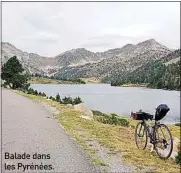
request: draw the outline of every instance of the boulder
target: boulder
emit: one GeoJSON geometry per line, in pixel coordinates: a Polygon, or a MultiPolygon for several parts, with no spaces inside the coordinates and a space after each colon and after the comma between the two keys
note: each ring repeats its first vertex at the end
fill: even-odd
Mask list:
{"type": "Polygon", "coordinates": [[[92,120],[92,118],[88,116],[83,116],[83,115],[80,117],[88,120],[92,120]]]}
{"type": "Polygon", "coordinates": [[[84,115],[88,117],[90,117],[86,119],[93,119],[93,115],[92,111],[88,108],[88,106],[83,103],[81,103],[77,105],[74,105],[74,110],[79,111],[84,115]]]}
{"type": "Polygon", "coordinates": [[[173,151],[178,152],[180,141],[178,138],[174,137],[173,138],[173,151]]]}

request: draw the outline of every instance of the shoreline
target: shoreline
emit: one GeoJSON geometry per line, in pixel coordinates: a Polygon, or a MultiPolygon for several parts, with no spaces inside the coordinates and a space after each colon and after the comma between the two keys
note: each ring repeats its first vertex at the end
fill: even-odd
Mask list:
{"type": "MultiPolygon", "coordinates": [[[[80,78],[81,81],[86,83],[75,82],[70,80],[71,81],[53,79],[49,78],[38,77],[34,77],[27,81],[31,84],[78,84],[76,85],[81,84],[107,84],[113,86],[109,83],[102,83],[100,79],[92,78],[80,78]]],[[[125,87],[123,88],[129,87],[127,88],[132,87],[136,87],[152,89],[159,89],[169,91],[179,91],[181,90],[174,89],[158,88],[150,87],[149,88],[148,83],[143,83],[139,84],[129,83],[130,84],[126,84],[114,86],[112,87],[125,87]]]]}
{"type": "Polygon", "coordinates": [[[28,80],[28,83],[33,84],[84,84],[83,82],[85,81],[80,80],[80,82],[78,81],[64,80],[60,80],[48,78],[42,77],[30,77],[32,78],[28,80]]]}
{"type": "MultiPolygon", "coordinates": [[[[138,120],[134,120],[128,115],[129,116],[113,113],[114,112],[110,113],[103,112],[99,110],[94,110],[89,108],[92,112],[96,111],[101,113],[102,114],[106,115],[107,116],[111,116],[113,114],[118,117],[121,118],[128,120],[130,123],[130,125],[135,126],[136,126],[136,124],[140,121],[138,120]]],[[[175,127],[177,128],[181,128],[181,124],[179,120],[178,122],[168,123],[170,122],[163,122],[164,124],[169,126],[173,128],[175,127]]],[[[35,95],[25,93],[21,91],[17,90],[14,91],[17,91],[19,94],[19,92],[25,94],[26,96],[30,95],[34,96],[35,95]]],[[[153,123],[154,122],[149,120],[149,123],[153,123]]],[[[177,135],[178,138],[181,138],[179,137],[181,136],[177,135]]],[[[38,97],[42,97],[40,96],[35,96],[38,97]]],[[[48,99],[44,97],[46,100],[48,99]]],[[[162,124],[162,121],[161,122],[162,124]]]]}
{"type": "MultiPolygon", "coordinates": [[[[97,111],[99,111],[105,114],[109,115],[113,113],[113,114],[117,114],[118,116],[123,117],[129,119],[130,115],[129,113],[131,112],[128,112],[128,114],[124,115],[120,113],[119,114],[119,109],[117,112],[113,112],[115,111],[113,110],[109,112],[104,112],[104,108],[103,107],[101,111],[101,109],[97,109],[97,111]]],[[[178,123],[180,123],[180,122],[177,117],[172,120],[175,120],[176,118],[176,121],[168,121],[172,119],[170,117],[169,120],[164,121],[166,120],[160,121],[162,122],[169,125],[174,125],[178,123]]],[[[66,91],[62,96],[60,93],[61,97],[67,96],[65,95],[69,96],[74,97],[73,93],[71,96],[71,93],[67,93],[66,95],[66,91]]],[[[75,86],[78,84],[59,84],[62,85],[75,85],[75,86]]],[[[52,95],[48,95],[50,94],[46,95],[50,97],[51,96],[55,97],[56,95],[57,94],[52,95]]],[[[83,84],[86,85],[100,85],[98,84],[83,84]]],[[[92,110],[95,110],[91,108],[89,108],[92,110]]],[[[108,85],[106,84],[101,84],[104,85],[108,85]]],[[[149,111],[152,112],[152,111],[153,110],[149,111]]],[[[42,85],[44,85],[43,83],[42,85]]]]}

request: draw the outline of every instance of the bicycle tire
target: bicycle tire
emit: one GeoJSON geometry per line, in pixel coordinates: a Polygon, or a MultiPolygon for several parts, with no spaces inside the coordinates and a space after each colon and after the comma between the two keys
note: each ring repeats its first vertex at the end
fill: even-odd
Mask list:
{"type": "Polygon", "coordinates": [[[135,129],[135,141],[136,141],[136,145],[138,149],[142,149],[142,150],[145,150],[147,145],[147,141],[148,141],[148,133],[147,133],[147,128],[146,128],[146,125],[144,123],[140,122],[137,125],[135,129]],[[139,135],[140,135],[140,131],[138,131],[140,127],[142,129],[143,128],[143,131],[142,132],[143,132],[143,137],[145,135],[145,142],[143,143],[143,147],[142,148],[139,146],[139,143],[138,143],[138,137],[140,137],[140,136],[138,136],[138,132],[139,132],[139,135]],[[141,127],[138,126],[141,126],[141,127]]]}
{"type": "MultiPolygon", "coordinates": [[[[155,138],[154,147],[156,151],[156,152],[160,158],[165,160],[169,158],[171,156],[173,149],[173,139],[170,131],[168,127],[164,124],[161,124],[157,126],[155,131],[155,135],[154,140],[155,138]],[[170,138],[170,149],[167,155],[165,156],[162,155],[161,152],[157,146],[158,142],[159,144],[160,142],[161,144],[160,139],[158,139],[157,140],[157,135],[158,137],[159,138],[159,134],[158,129],[160,128],[161,130],[161,127],[166,129],[170,138]]],[[[163,141],[163,144],[165,145],[163,139],[161,141],[163,141]]],[[[168,142],[165,138],[164,140],[166,140],[166,143],[168,142]]],[[[165,146],[163,147],[167,148],[165,146]]],[[[161,131],[163,132],[162,129],[161,131]]],[[[162,152],[163,154],[163,151],[162,152]]]]}

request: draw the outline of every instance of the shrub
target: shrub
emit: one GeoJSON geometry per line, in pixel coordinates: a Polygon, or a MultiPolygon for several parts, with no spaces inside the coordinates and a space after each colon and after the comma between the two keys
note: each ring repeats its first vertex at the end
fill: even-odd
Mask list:
{"type": "Polygon", "coordinates": [[[119,124],[123,126],[127,126],[128,128],[129,124],[129,121],[128,120],[123,118],[119,118],[119,124]]]}
{"type": "Polygon", "coordinates": [[[77,98],[73,99],[73,103],[74,105],[82,103],[82,101],[80,97],[75,97],[77,98]]]}
{"type": "Polygon", "coordinates": [[[30,88],[27,90],[27,94],[34,94],[34,90],[31,88],[30,88]]]}
{"type": "Polygon", "coordinates": [[[34,95],[38,95],[38,91],[36,89],[34,92],[34,95]]]}
{"type": "Polygon", "coordinates": [[[117,115],[113,114],[111,114],[110,123],[113,124],[117,125],[121,123],[118,122],[120,122],[118,118],[117,119],[117,115]]]}
{"type": "Polygon", "coordinates": [[[115,114],[108,115],[103,113],[99,111],[94,111],[93,109],[94,119],[102,123],[107,124],[119,125],[123,126],[127,126],[129,125],[129,121],[126,119],[122,118],[115,114]]]}
{"type": "Polygon", "coordinates": [[[45,97],[46,97],[46,95],[43,91],[42,96],[45,97]]]}
{"type": "Polygon", "coordinates": [[[60,98],[59,92],[56,96],[56,101],[59,102],[60,102],[61,99],[60,98]]]}
{"type": "Polygon", "coordinates": [[[28,83],[24,84],[24,85],[22,89],[24,90],[22,91],[27,91],[29,89],[30,85],[31,84],[28,83]]]}
{"type": "Polygon", "coordinates": [[[62,99],[62,103],[65,104],[73,104],[73,101],[71,97],[66,97],[66,96],[62,99]]]}
{"type": "Polygon", "coordinates": [[[51,96],[48,98],[54,101],[57,100],[53,97],[51,96]]]}
{"type": "Polygon", "coordinates": [[[92,110],[93,115],[98,116],[104,116],[107,115],[101,112],[96,110],[92,110]]]}
{"type": "Polygon", "coordinates": [[[181,164],[181,152],[179,151],[177,156],[175,158],[177,164],[181,164]]]}

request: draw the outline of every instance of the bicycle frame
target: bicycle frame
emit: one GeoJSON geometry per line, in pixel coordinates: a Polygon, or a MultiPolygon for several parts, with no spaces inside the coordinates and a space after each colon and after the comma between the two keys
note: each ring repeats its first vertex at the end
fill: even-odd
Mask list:
{"type": "MultiPolygon", "coordinates": [[[[146,131],[148,132],[148,136],[150,139],[150,143],[155,144],[156,140],[155,137],[156,127],[160,125],[160,122],[155,121],[154,125],[152,128],[151,126],[152,130],[150,130],[150,127],[146,122],[146,120],[142,120],[141,124],[143,125],[143,123],[146,127],[146,131]]],[[[142,126],[141,127],[139,133],[140,133],[142,126]]]]}

